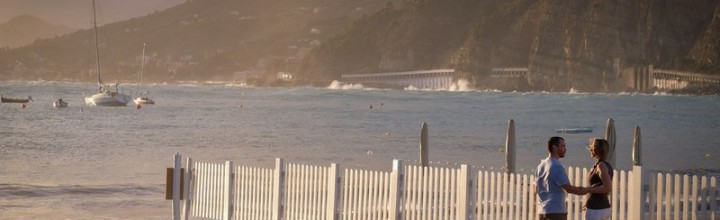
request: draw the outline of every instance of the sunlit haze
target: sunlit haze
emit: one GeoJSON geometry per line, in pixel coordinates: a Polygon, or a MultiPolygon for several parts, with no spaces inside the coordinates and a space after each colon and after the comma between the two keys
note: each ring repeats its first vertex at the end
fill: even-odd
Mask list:
{"type": "MultiPolygon", "coordinates": [[[[57,25],[63,25],[74,28],[88,28],[90,23],[89,14],[91,13],[90,4],[91,0],[0,0],[0,23],[6,22],[12,18],[21,15],[32,15],[57,25]]],[[[98,22],[109,23],[125,20],[130,18],[142,16],[153,12],[157,10],[162,10],[186,1],[184,0],[102,0],[96,2],[99,8],[98,13],[98,22]]]]}

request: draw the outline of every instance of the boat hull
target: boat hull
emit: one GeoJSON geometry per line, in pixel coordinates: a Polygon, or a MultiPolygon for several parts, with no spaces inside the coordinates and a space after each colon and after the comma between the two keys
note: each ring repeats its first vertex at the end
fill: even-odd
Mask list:
{"type": "Polygon", "coordinates": [[[105,93],[99,93],[89,97],[86,97],[85,100],[86,104],[90,106],[126,106],[129,101],[132,100],[130,96],[124,94],[120,94],[111,92],[105,93]]]}
{"type": "Polygon", "coordinates": [[[155,104],[154,100],[151,99],[146,97],[139,97],[134,100],[134,103],[138,105],[149,104],[155,104]]]}
{"type": "Polygon", "coordinates": [[[30,101],[26,99],[14,99],[8,98],[4,98],[0,100],[2,101],[0,102],[5,103],[27,103],[30,101]]]}
{"type": "Polygon", "coordinates": [[[569,134],[589,133],[593,133],[593,129],[591,128],[559,128],[561,129],[556,129],[556,133],[569,134]]]}
{"type": "Polygon", "coordinates": [[[28,99],[16,98],[10,98],[2,97],[2,95],[0,95],[0,102],[3,103],[27,103],[32,101],[32,98],[30,97],[26,98],[28,99]]]}
{"type": "Polygon", "coordinates": [[[56,108],[64,108],[68,106],[68,103],[66,102],[61,101],[57,101],[53,103],[53,107],[56,108]]]}

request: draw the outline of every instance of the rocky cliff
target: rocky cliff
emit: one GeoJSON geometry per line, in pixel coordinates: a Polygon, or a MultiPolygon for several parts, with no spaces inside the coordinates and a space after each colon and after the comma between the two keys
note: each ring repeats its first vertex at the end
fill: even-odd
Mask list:
{"type": "Polygon", "coordinates": [[[303,76],[309,78],[339,78],[339,74],[388,71],[379,64],[388,54],[412,51],[414,61],[406,69],[452,68],[466,74],[479,89],[497,84],[488,78],[491,68],[526,67],[530,69],[529,83],[524,90],[567,91],[571,88],[582,91],[619,91],[624,89],[616,83],[620,69],[637,65],[654,65],[661,68],[678,69],[703,73],[718,73],[718,35],[720,28],[718,21],[720,2],[716,0],[680,1],[659,1],[647,0],[625,1],[563,1],[541,0],[475,1],[459,0],[422,0],[404,2],[386,8],[375,14],[356,21],[352,27],[311,52],[302,66],[303,76]]]}

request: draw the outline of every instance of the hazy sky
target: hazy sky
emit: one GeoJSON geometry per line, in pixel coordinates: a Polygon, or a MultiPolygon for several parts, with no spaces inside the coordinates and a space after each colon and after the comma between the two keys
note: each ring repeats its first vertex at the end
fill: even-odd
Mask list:
{"type": "MultiPolygon", "coordinates": [[[[18,15],[27,14],[35,16],[47,21],[52,24],[59,24],[74,28],[90,28],[92,0],[0,0],[0,23],[3,23],[18,15]]],[[[96,4],[98,8],[97,13],[98,24],[101,25],[124,20],[145,15],[151,13],[156,10],[162,10],[177,5],[187,0],[97,0],[96,4]]]]}

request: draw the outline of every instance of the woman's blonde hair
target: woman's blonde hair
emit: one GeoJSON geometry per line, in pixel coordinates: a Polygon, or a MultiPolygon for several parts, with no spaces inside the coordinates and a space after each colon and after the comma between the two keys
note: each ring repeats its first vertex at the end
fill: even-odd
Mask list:
{"type": "Polygon", "coordinates": [[[607,158],[609,145],[607,141],[607,140],[600,138],[594,138],[591,142],[590,147],[595,155],[598,155],[600,160],[604,160],[607,158]]]}

